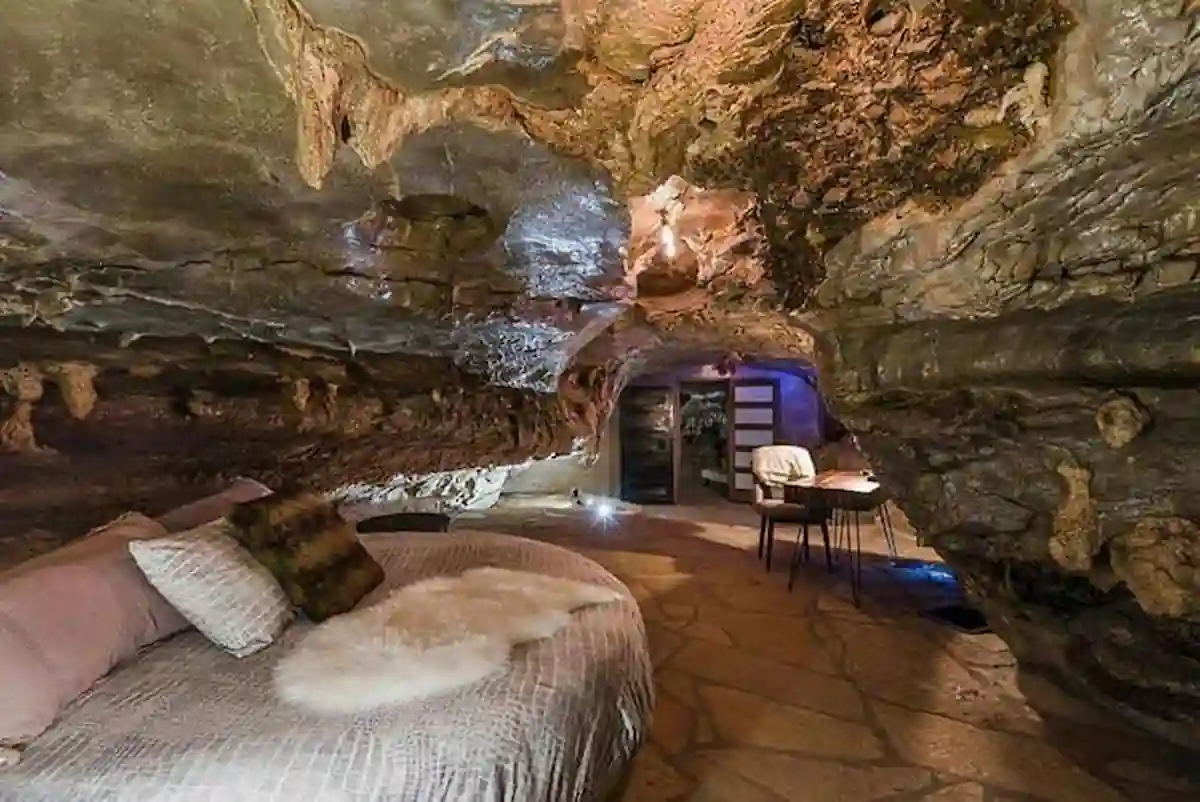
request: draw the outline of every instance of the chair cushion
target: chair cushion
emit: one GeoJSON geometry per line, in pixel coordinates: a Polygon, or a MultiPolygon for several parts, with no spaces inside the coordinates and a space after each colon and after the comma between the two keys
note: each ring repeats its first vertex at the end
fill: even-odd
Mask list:
{"type": "Polygon", "coordinates": [[[314,494],[285,495],[277,494],[238,505],[230,514],[237,540],[275,576],[292,602],[312,620],[318,622],[351,610],[384,580],[384,572],[359,541],[353,524],[343,520],[331,503],[314,494]]]}
{"type": "Polygon", "coordinates": [[[788,503],[781,500],[767,499],[755,503],[754,508],[760,515],[764,515],[777,522],[818,524],[829,516],[822,510],[802,505],[788,503]]]}
{"type": "Polygon", "coordinates": [[[217,519],[190,531],[129,543],[129,551],[148,581],[214,644],[237,657],[245,657],[271,645],[294,618],[293,606],[274,577],[229,535],[233,527],[224,519],[217,519]]]}
{"type": "Polygon", "coordinates": [[[127,551],[129,544],[165,534],[163,527],[140,513],[127,513],[66,547],[22,564],[0,576],[0,745],[28,742],[49,727],[64,708],[120,663],[136,656],[138,650],[187,627],[187,621],[144,578],[127,551]]]}

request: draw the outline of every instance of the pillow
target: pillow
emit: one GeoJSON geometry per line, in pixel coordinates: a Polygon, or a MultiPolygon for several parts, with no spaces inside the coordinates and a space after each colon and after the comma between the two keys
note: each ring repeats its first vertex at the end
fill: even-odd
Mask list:
{"type": "Polygon", "coordinates": [[[227,515],[236,504],[269,495],[272,491],[264,485],[252,479],[240,478],[219,493],[203,498],[184,506],[174,509],[155,519],[170,532],[179,532],[188,531],[227,515]]]}
{"type": "Polygon", "coordinates": [[[10,548],[0,549],[0,580],[15,574],[18,567],[23,568],[43,561],[48,554],[63,550],[68,539],[57,533],[42,529],[29,529],[17,535],[7,534],[3,536],[6,540],[10,538],[12,543],[20,549],[10,548]]]}
{"type": "Polygon", "coordinates": [[[331,503],[314,494],[287,495],[276,494],[238,505],[229,515],[239,542],[276,577],[293,603],[315,622],[350,611],[384,580],[384,571],[358,540],[353,524],[344,521],[331,503]]]}
{"type": "MultiPolygon", "coordinates": [[[[64,545],[39,554],[0,572],[0,582],[34,569],[48,565],[75,562],[101,554],[110,554],[126,561],[129,567],[134,569],[140,581],[144,582],[128,555],[126,546],[130,540],[163,536],[168,531],[156,521],[139,512],[126,512],[114,520],[93,529],[81,537],[73,539],[64,545]]],[[[41,530],[34,530],[30,535],[36,536],[41,535],[41,530]]]]}
{"type": "Polygon", "coordinates": [[[229,536],[231,527],[225,519],[218,519],[192,530],[155,539],[130,542],[129,551],[148,581],[189,621],[213,643],[236,657],[248,656],[272,644],[294,618],[293,607],[272,575],[229,536]]]}
{"type": "Polygon", "coordinates": [[[127,544],[166,533],[160,525],[140,513],[128,513],[70,545],[22,564],[0,576],[0,745],[28,742],[49,727],[63,709],[119,663],[134,658],[139,649],[187,627],[187,623],[145,579],[126,551],[127,544]]]}

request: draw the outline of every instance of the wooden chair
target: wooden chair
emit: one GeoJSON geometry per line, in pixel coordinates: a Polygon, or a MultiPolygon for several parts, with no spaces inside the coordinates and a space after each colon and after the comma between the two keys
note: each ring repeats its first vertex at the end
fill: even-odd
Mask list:
{"type": "MultiPolygon", "coordinates": [[[[829,513],[827,509],[789,503],[782,498],[782,486],[769,483],[756,472],[752,471],[755,487],[754,507],[760,516],[760,526],[758,546],[758,556],[761,560],[765,556],[766,570],[770,572],[772,564],[772,554],[775,536],[775,524],[780,523],[798,525],[796,549],[802,551],[805,562],[809,559],[809,525],[821,526],[827,566],[832,570],[832,558],[828,525],[829,513]]],[[[793,558],[789,575],[789,590],[793,584],[797,554],[793,558]]]]}

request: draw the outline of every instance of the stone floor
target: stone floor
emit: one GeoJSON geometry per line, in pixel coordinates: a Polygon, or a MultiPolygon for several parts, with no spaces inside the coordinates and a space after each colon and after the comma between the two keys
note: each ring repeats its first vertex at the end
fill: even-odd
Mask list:
{"type": "Polygon", "coordinates": [[[778,544],[776,570],[768,575],[755,557],[756,525],[747,508],[729,505],[706,508],[666,507],[618,517],[606,526],[574,510],[502,509],[459,526],[506,531],[571,546],[602,563],[625,582],[641,603],[657,671],[658,700],[650,742],[640,755],[624,802],[866,802],[873,800],[940,802],[1179,802],[1200,800],[1200,759],[1161,744],[1029,677],[1019,680],[1012,656],[995,635],[966,635],[922,618],[917,611],[957,598],[953,585],[924,562],[937,559],[901,533],[901,567],[884,560],[882,539],[873,527],[864,538],[867,565],[862,609],[852,605],[846,574],[826,574],[819,547],[793,593],[786,591],[786,566],[792,543],[778,544]],[[1039,700],[1036,711],[1021,691],[1039,700]]]}

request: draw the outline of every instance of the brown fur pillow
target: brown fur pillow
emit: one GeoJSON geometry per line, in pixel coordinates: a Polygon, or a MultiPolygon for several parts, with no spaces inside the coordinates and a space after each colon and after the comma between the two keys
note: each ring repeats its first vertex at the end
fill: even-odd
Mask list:
{"type": "Polygon", "coordinates": [[[341,518],[332,504],[314,494],[305,493],[296,495],[275,494],[236,505],[227,518],[233,525],[235,538],[276,577],[291,601],[316,623],[349,611],[384,580],[384,571],[359,541],[352,525],[341,518]]]}

